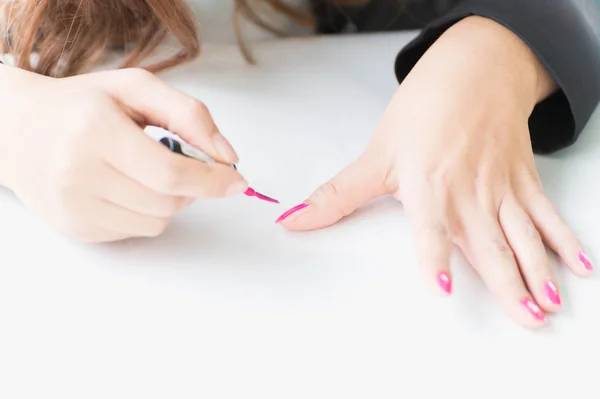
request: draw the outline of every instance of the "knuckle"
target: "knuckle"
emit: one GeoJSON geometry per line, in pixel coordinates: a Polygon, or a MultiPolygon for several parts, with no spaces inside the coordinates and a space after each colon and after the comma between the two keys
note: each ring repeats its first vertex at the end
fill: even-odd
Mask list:
{"type": "Polygon", "coordinates": [[[449,170],[445,168],[434,167],[430,167],[421,172],[422,177],[422,181],[428,186],[440,186],[445,187],[450,185],[451,179],[451,174],[449,170]]]}
{"type": "Polygon", "coordinates": [[[548,202],[547,197],[545,196],[542,184],[539,178],[532,178],[529,172],[525,171],[523,175],[519,176],[515,182],[514,196],[515,196],[525,209],[530,210],[535,207],[539,207],[539,205],[548,202]]]}
{"type": "Polygon", "coordinates": [[[314,196],[316,199],[337,198],[339,194],[338,191],[337,186],[332,182],[328,182],[322,185],[315,191],[314,196]]]}
{"type": "Polygon", "coordinates": [[[209,115],[209,111],[207,106],[202,102],[196,99],[192,98],[187,98],[187,103],[183,109],[184,114],[182,115],[182,119],[189,122],[189,123],[193,123],[205,119],[209,115]]]}
{"type": "Polygon", "coordinates": [[[492,190],[492,186],[498,186],[502,184],[504,179],[503,176],[495,176],[495,179],[490,175],[489,171],[481,168],[476,168],[473,172],[472,180],[473,182],[473,186],[476,196],[479,198],[487,196],[492,190]]]}
{"type": "Polygon", "coordinates": [[[205,104],[195,98],[186,96],[181,102],[181,106],[177,107],[177,114],[175,118],[173,118],[167,129],[176,132],[182,129],[179,129],[184,126],[201,124],[205,119],[210,118],[210,112],[205,104]]]}
{"type": "Polygon", "coordinates": [[[504,238],[497,237],[489,241],[489,250],[495,254],[499,256],[506,257],[513,257],[513,251],[504,238]]]}
{"type": "Polygon", "coordinates": [[[337,201],[340,196],[338,186],[333,182],[327,182],[319,187],[313,194],[312,199],[315,203],[326,202],[333,205],[335,210],[340,216],[344,217],[349,215],[353,211],[344,206],[345,201],[337,201]]]}
{"type": "Polygon", "coordinates": [[[535,168],[525,168],[519,173],[518,178],[519,178],[518,183],[521,188],[525,189],[530,192],[539,191],[541,192],[543,189],[542,183],[538,173],[535,168]]]}
{"type": "Polygon", "coordinates": [[[154,80],[158,79],[154,74],[143,68],[136,67],[132,68],[125,69],[121,71],[125,79],[136,84],[140,83],[147,83],[154,80]]]}
{"type": "Polygon", "coordinates": [[[399,187],[399,183],[398,179],[397,172],[395,165],[390,165],[385,169],[385,173],[382,175],[383,177],[379,185],[382,187],[383,192],[388,193],[393,193],[397,191],[399,187]]]}

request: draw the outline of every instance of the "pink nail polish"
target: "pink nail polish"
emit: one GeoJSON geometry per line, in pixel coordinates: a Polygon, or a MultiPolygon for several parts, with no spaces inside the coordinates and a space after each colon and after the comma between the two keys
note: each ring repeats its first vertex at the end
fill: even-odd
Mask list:
{"type": "Polygon", "coordinates": [[[522,298],[521,303],[527,310],[537,321],[546,322],[546,317],[544,313],[541,309],[532,299],[528,298],[522,298]]]}
{"type": "Polygon", "coordinates": [[[546,295],[550,302],[556,305],[560,305],[561,303],[561,299],[558,290],[557,286],[551,281],[547,281],[544,285],[544,290],[546,295]]]}
{"type": "Polygon", "coordinates": [[[590,258],[584,253],[583,252],[579,254],[578,257],[579,260],[586,270],[590,271],[594,269],[591,262],[590,258]]]}
{"type": "Polygon", "coordinates": [[[450,275],[446,272],[440,272],[437,276],[437,281],[439,285],[445,293],[450,294],[451,294],[452,290],[452,283],[450,275]]]}
{"type": "Polygon", "coordinates": [[[308,204],[304,203],[299,205],[298,205],[290,209],[281,215],[276,221],[276,223],[279,223],[283,221],[287,218],[294,213],[307,207],[308,207],[308,204]]]}

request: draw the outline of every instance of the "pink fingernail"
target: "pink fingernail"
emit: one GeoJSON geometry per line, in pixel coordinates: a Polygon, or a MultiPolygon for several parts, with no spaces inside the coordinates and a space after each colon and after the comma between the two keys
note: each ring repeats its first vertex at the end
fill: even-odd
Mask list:
{"type": "Polygon", "coordinates": [[[308,204],[304,203],[299,205],[298,205],[290,209],[281,215],[276,221],[276,223],[278,223],[282,222],[286,219],[291,215],[298,211],[299,211],[309,206],[308,204]]]}
{"type": "Polygon", "coordinates": [[[537,321],[546,322],[546,317],[544,313],[541,309],[532,299],[528,298],[522,298],[521,303],[528,311],[537,321]]]}
{"type": "Polygon", "coordinates": [[[451,294],[452,290],[452,283],[450,275],[446,272],[440,272],[437,276],[437,281],[442,290],[448,294],[451,294]]]}
{"type": "Polygon", "coordinates": [[[584,253],[583,252],[578,255],[579,260],[586,270],[590,271],[594,269],[591,262],[590,258],[584,253]]]}
{"type": "Polygon", "coordinates": [[[556,305],[560,305],[561,303],[561,299],[558,290],[557,286],[551,281],[547,281],[544,285],[544,290],[546,295],[550,302],[556,305]]]}

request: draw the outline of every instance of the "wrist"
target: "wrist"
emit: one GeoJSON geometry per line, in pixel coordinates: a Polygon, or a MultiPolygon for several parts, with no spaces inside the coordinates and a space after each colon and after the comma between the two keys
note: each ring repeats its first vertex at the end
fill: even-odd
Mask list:
{"type": "Polygon", "coordinates": [[[512,31],[501,24],[488,18],[472,16],[462,20],[449,29],[442,37],[447,35],[446,39],[454,41],[468,47],[469,51],[477,58],[474,62],[482,63],[488,67],[490,74],[497,73],[495,76],[502,79],[513,87],[516,94],[526,102],[531,108],[554,92],[557,87],[552,77],[532,49],[512,31]]]}
{"type": "Polygon", "coordinates": [[[34,93],[42,82],[37,80],[43,77],[30,72],[6,65],[0,64],[0,117],[2,121],[2,129],[0,129],[0,186],[13,189],[12,184],[14,175],[18,169],[18,158],[14,153],[15,144],[21,135],[20,132],[24,130],[23,125],[31,117],[30,115],[35,107],[34,93]]]}

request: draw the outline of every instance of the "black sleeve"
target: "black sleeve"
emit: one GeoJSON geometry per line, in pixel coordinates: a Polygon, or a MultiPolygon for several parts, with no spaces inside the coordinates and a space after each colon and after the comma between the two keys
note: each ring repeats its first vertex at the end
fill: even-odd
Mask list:
{"type": "Polygon", "coordinates": [[[532,145],[536,153],[549,153],[568,146],[574,142],[597,106],[600,96],[600,55],[598,34],[600,2],[593,0],[464,0],[453,9],[431,23],[397,55],[395,70],[399,83],[405,78],[419,59],[446,29],[467,16],[476,15],[489,18],[503,25],[519,36],[537,55],[554,79],[559,88],[557,92],[536,106],[529,120],[532,145]]]}

